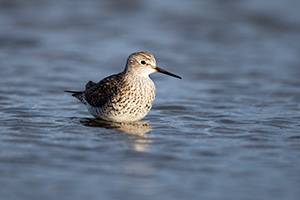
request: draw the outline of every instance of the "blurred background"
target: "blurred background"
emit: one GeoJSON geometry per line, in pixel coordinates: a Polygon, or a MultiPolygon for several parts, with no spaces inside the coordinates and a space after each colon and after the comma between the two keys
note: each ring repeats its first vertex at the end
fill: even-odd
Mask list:
{"type": "Polygon", "coordinates": [[[206,0],[166,1],[152,0],[147,1],[71,0],[0,0],[0,193],[1,199],[160,199],[285,199],[298,199],[300,195],[300,133],[299,129],[300,75],[300,0],[206,0]],[[152,110],[143,122],[132,125],[113,125],[93,120],[82,104],[63,90],[82,90],[89,80],[97,82],[106,76],[123,71],[128,56],[135,51],[148,51],[154,55],[159,67],[182,76],[181,80],[159,74],[151,75],[157,87],[157,97],[152,110]]]}

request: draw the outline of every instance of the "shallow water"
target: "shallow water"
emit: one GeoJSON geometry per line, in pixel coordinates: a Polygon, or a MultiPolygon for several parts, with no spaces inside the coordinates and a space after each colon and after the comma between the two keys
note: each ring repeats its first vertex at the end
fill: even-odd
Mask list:
{"type": "Polygon", "coordinates": [[[300,25],[299,0],[277,1],[266,0],[242,1],[139,1],[67,1],[19,1],[7,0],[0,2],[0,165],[0,199],[193,199],[298,199],[300,195],[300,78],[300,63],[299,59],[300,45],[300,25]],[[184,78],[180,80],[160,74],[151,75],[157,87],[157,97],[152,110],[142,122],[127,124],[113,124],[93,119],[81,103],[62,90],[81,90],[89,79],[95,81],[123,70],[127,56],[131,53],[140,50],[150,51],[156,58],[159,66],[184,78]]]}

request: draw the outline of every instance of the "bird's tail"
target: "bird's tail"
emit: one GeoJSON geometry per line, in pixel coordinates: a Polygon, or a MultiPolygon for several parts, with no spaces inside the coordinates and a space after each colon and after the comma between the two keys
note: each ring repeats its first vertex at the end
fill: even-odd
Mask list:
{"type": "Polygon", "coordinates": [[[67,90],[63,92],[72,93],[72,97],[73,96],[76,94],[82,94],[84,92],[80,91],[69,91],[67,90]]]}
{"type": "Polygon", "coordinates": [[[63,92],[72,93],[72,97],[73,96],[80,100],[81,102],[85,104],[86,102],[84,98],[83,91],[65,91],[63,92]]]}

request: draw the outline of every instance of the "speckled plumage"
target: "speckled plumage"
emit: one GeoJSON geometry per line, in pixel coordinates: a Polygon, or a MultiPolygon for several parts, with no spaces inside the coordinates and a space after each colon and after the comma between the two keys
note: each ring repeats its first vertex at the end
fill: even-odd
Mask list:
{"type": "Polygon", "coordinates": [[[159,72],[180,78],[180,77],[165,71],[157,67],[155,59],[149,52],[138,52],[130,55],[129,57],[124,71],[118,74],[112,75],[96,83],[89,81],[86,85],[85,91],[79,92],[66,91],[68,92],[72,92],[74,97],[78,98],[83,104],[85,104],[90,114],[97,118],[109,121],[118,122],[130,122],[137,121],[145,117],[151,109],[155,98],[156,90],[155,85],[148,75],[154,72],[159,72]]]}

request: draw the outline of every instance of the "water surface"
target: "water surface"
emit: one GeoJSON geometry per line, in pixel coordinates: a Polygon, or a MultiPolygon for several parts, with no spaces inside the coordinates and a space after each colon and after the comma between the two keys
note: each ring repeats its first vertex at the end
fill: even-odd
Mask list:
{"type": "Polygon", "coordinates": [[[0,194],[2,199],[200,199],[298,199],[300,195],[300,105],[300,64],[299,59],[300,45],[300,26],[299,1],[293,0],[273,2],[269,0],[241,1],[220,1],[216,0],[196,1],[113,1],[40,1],[30,0],[26,1],[8,0],[0,3],[0,194]],[[147,50],[156,57],[158,66],[181,76],[180,80],[160,74],[151,75],[157,87],[157,97],[152,110],[142,122],[127,124],[113,124],[93,119],[80,102],[62,91],[67,90],[82,90],[88,80],[98,81],[107,76],[123,70],[128,54],[141,50],[147,50]]]}

